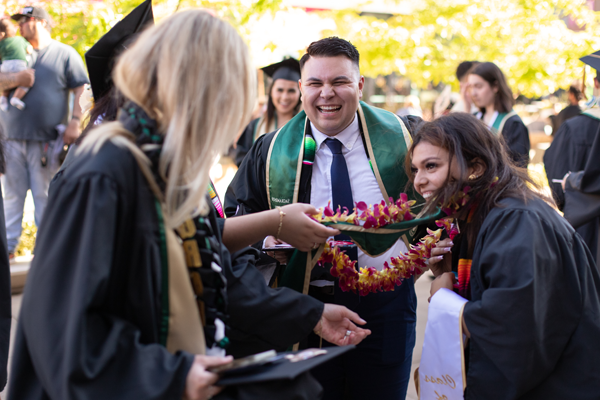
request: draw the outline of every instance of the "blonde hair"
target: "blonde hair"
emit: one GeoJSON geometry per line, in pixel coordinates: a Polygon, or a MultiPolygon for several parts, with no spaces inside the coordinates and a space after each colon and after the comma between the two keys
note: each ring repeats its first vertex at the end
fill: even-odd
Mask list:
{"type": "MultiPolygon", "coordinates": [[[[256,79],[247,47],[237,32],[230,25],[202,10],[186,10],[172,15],[160,24],[143,32],[133,46],[122,54],[113,72],[115,86],[129,99],[141,106],[147,114],[156,120],[160,131],[165,137],[159,164],[159,172],[167,183],[164,198],[165,218],[169,227],[175,228],[192,216],[207,212],[206,194],[209,183],[209,171],[217,156],[226,150],[250,118],[256,95],[256,79]]],[[[148,173],[149,161],[132,141],[132,135],[118,122],[104,124],[90,132],[82,144],[81,151],[97,151],[106,140],[131,149],[140,163],[143,172],[148,173]]]]}

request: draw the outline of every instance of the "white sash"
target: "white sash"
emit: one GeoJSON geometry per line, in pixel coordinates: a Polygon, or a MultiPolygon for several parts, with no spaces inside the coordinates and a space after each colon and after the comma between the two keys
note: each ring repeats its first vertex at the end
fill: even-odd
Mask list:
{"type": "Polygon", "coordinates": [[[462,311],[467,300],[447,289],[440,289],[431,299],[430,303],[420,366],[419,371],[419,398],[423,400],[462,400],[464,396],[464,390],[466,386],[466,378],[464,364],[464,351],[462,325],[462,311]]]}

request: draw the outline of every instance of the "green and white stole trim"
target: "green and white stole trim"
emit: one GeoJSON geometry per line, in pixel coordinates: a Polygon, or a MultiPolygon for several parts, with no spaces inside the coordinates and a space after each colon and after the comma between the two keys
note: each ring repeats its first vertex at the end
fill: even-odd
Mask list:
{"type": "Polygon", "coordinates": [[[593,119],[600,120],[600,107],[599,107],[596,105],[593,106],[587,109],[582,112],[582,115],[585,115],[593,119]]]}
{"type": "Polygon", "coordinates": [[[467,300],[452,291],[445,289],[440,289],[432,298],[429,306],[427,322],[420,366],[418,370],[418,393],[420,399],[433,399],[462,400],[464,396],[464,390],[466,386],[466,375],[464,355],[464,347],[462,325],[462,314],[467,300]]]}
{"type": "MultiPolygon", "coordinates": [[[[357,110],[365,141],[367,154],[384,199],[387,203],[390,197],[397,198],[404,190],[408,181],[404,168],[404,158],[412,141],[410,134],[401,119],[393,113],[377,108],[369,106],[361,101],[357,110]]],[[[306,137],[310,122],[303,110],[275,134],[268,152],[266,172],[266,188],[269,205],[271,209],[298,201],[300,178],[303,163],[308,164],[313,163],[305,152],[306,137]]],[[[306,149],[314,154],[315,149],[306,149]]]]}
{"type": "Polygon", "coordinates": [[[501,135],[505,124],[508,119],[517,114],[514,110],[512,110],[508,113],[498,113],[498,115],[495,120],[491,128],[492,132],[497,135],[501,135]]]}
{"type": "MultiPolygon", "coordinates": [[[[409,131],[399,117],[390,112],[369,106],[361,101],[357,110],[368,159],[385,201],[389,203],[389,197],[397,198],[404,190],[408,182],[404,167],[404,158],[412,141],[409,131]]],[[[275,133],[268,151],[266,171],[266,187],[269,206],[272,209],[276,207],[298,202],[301,173],[303,164],[312,165],[316,150],[315,141],[308,133],[310,122],[303,110],[275,133]]],[[[307,294],[310,274],[323,250],[322,245],[318,250],[307,253],[295,251],[281,279],[281,285],[307,294]]]]}

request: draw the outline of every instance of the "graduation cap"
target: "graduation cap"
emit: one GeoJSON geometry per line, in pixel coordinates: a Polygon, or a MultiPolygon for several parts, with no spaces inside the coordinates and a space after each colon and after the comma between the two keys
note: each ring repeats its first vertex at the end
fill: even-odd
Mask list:
{"type": "Polygon", "coordinates": [[[300,66],[299,61],[293,58],[287,58],[283,60],[283,61],[261,68],[264,73],[273,79],[274,81],[278,79],[283,79],[292,81],[297,82],[300,78],[300,66]]]}
{"type": "Polygon", "coordinates": [[[137,7],[129,14],[96,42],[85,54],[85,58],[90,78],[94,98],[96,101],[110,90],[113,85],[111,76],[114,60],[116,56],[126,49],[125,45],[130,42],[134,35],[140,32],[149,25],[154,23],[151,0],[146,0],[137,7]]]}
{"type": "Polygon", "coordinates": [[[584,63],[589,65],[593,68],[600,72],[600,51],[597,51],[593,53],[584,57],[580,58],[580,61],[584,62],[584,63]]]}
{"type": "MultiPolygon", "coordinates": [[[[218,386],[239,385],[283,380],[284,381],[290,381],[296,378],[301,374],[310,370],[315,367],[324,363],[349,351],[355,349],[355,345],[348,345],[346,346],[336,346],[324,348],[326,354],[321,355],[296,362],[285,360],[281,363],[271,364],[248,370],[245,372],[221,376],[217,383],[218,386]]],[[[290,353],[280,353],[284,355],[298,353],[292,352],[290,353]]]]}

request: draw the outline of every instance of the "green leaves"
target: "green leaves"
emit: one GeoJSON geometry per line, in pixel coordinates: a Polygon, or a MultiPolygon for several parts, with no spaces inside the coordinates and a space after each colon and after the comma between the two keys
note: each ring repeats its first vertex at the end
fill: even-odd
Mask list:
{"type": "Polygon", "coordinates": [[[426,87],[430,81],[452,83],[457,89],[458,83],[454,74],[457,65],[464,60],[494,61],[506,73],[514,92],[532,96],[538,96],[569,85],[574,78],[581,78],[583,65],[578,58],[600,48],[600,41],[597,34],[599,23],[597,14],[587,8],[583,0],[572,1],[560,0],[468,0],[424,0],[404,15],[396,15],[384,21],[373,17],[361,17],[353,10],[328,13],[324,15],[336,20],[336,29],[323,34],[343,36],[357,46],[361,54],[361,72],[366,75],[388,74],[393,71],[407,76],[420,87],[426,87]],[[565,21],[567,16],[577,22],[582,30],[576,31],[568,29],[565,21]]]}

